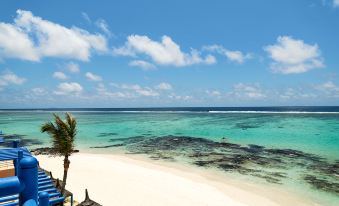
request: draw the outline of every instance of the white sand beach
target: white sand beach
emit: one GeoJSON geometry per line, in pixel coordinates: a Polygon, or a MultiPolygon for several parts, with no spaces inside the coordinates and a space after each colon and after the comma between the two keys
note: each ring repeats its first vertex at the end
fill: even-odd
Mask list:
{"type": "MultiPolygon", "coordinates": [[[[127,155],[116,155],[77,153],[72,156],[66,188],[74,193],[74,198],[80,202],[84,200],[85,193],[85,189],[88,188],[90,198],[105,206],[111,206],[115,205],[126,206],[205,206],[243,206],[248,205],[259,206],[316,205],[301,198],[275,188],[268,188],[244,182],[240,182],[229,178],[221,178],[212,173],[202,172],[196,169],[187,167],[173,167],[153,161],[133,158],[127,155]]],[[[37,156],[41,166],[45,169],[52,171],[54,177],[62,178],[63,170],[62,157],[37,156]]]]}

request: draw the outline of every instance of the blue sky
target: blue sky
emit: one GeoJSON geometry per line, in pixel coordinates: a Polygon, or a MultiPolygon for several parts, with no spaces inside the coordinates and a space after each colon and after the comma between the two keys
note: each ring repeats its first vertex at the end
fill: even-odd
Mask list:
{"type": "Polygon", "coordinates": [[[71,1],[13,1],[5,0],[0,2],[0,108],[75,107],[137,107],[190,106],[256,106],[305,105],[339,105],[339,0],[302,0],[266,1],[262,0],[196,1],[71,1]]]}

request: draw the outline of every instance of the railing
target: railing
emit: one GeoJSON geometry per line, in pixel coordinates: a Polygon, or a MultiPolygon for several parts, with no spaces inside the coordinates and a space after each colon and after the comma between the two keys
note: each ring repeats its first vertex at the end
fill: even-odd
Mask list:
{"type": "MultiPolygon", "coordinates": [[[[25,147],[19,147],[19,141],[13,141],[12,148],[4,148],[0,149],[0,161],[13,160],[15,171],[15,176],[7,178],[0,178],[0,206],[43,206],[47,205],[52,206],[56,204],[62,204],[66,198],[56,188],[55,182],[51,175],[50,176],[44,171],[39,171],[37,161],[25,147]]],[[[73,205],[73,197],[71,194],[71,206],[73,205]]],[[[4,134],[0,131],[0,138],[4,134]]]]}
{"type": "Polygon", "coordinates": [[[40,192],[38,195],[38,162],[36,158],[32,157],[25,157],[21,159],[19,153],[19,157],[15,166],[16,166],[17,176],[2,178],[0,182],[0,195],[2,196],[1,201],[3,202],[7,201],[6,205],[10,206],[10,205],[29,206],[50,206],[49,198],[49,194],[46,192],[40,192]],[[17,199],[19,193],[19,202],[12,202],[17,199]]]}

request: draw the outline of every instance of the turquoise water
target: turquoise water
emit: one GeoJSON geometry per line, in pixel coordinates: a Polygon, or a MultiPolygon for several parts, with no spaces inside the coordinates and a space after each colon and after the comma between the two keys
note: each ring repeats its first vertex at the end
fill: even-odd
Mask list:
{"type": "MultiPolygon", "coordinates": [[[[220,140],[224,138],[234,143],[247,144],[257,144],[269,147],[296,149],[320,155],[328,158],[335,159],[339,158],[339,114],[239,114],[229,113],[225,114],[195,113],[125,113],[113,113],[75,112],[74,114],[78,120],[79,130],[77,144],[80,148],[88,150],[90,146],[94,146],[106,145],[109,139],[116,138],[125,138],[142,135],[157,136],[171,135],[201,137],[213,140],[220,140]]],[[[2,112],[0,115],[0,127],[5,133],[26,135],[31,138],[36,138],[40,140],[45,144],[49,144],[49,140],[46,134],[41,134],[39,128],[43,123],[50,120],[52,116],[50,112],[12,112],[8,113],[2,112]]]]}
{"type": "MultiPolygon", "coordinates": [[[[174,156],[183,156],[195,165],[220,168],[227,172],[239,173],[251,179],[259,178],[268,184],[276,184],[296,190],[311,197],[325,205],[337,205],[339,197],[339,113],[281,113],[229,112],[225,113],[199,112],[171,112],[161,111],[133,112],[101,111],[73,112],[78,121],[79,131],[76,142],[77,148],[83,151],[102,153],[113,153],[120,143],[123,149],[131,153],[145,153],[156,159],[162,158],[175,160],[174,156]],[[291,149],[294,156],[288,156],[283,152],[292,152],[288,150],[281,151],[277,149],[291,149]],[[221,157],[224,162],[233,162],[232,165],[219,164],[221,157]],[[255,144],[251,151],[246,148],[248,144],[255,144]],[[235,145],[218,144],[219,142],[227,142],[235,145]],[[255,161],[247,156],[260,158],[255,161]],[[266,148],[258,151],[258,147],[266,148]],[[119,140],[124,137],[127,141],[119,140]],[[179,138],[179,144],[175,143],[179,138]],[[214,158],[219,158],[217,162],[214,158]],[[176,146],[168,146],[172,144],[176,146]]],[[[0,129],[9,134],[16,134],[26,141],[30,148],[50,145],[50,140],[46,134],[40,134],[39,127],[44,123],[52,118],[51,112],[45,111],[1,111],[0,116],[0,129]],[[30,140],[38,141],[30,145],[30,140]]]]}

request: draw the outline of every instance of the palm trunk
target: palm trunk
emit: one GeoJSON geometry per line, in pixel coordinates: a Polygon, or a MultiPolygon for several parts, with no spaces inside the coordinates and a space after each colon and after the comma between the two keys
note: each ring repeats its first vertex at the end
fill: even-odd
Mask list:
{"type": "Polygon", "coordinates": [[[65,188],[66,184],[67,176],[70,163],[69,158],[68,160],[68,155],[66,155],[64,159],[64,168],[63,181],[61,189],[61,194],[64,195],[65,188]]]}

